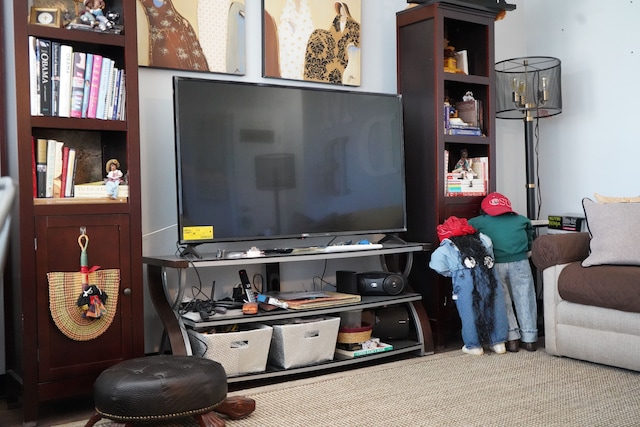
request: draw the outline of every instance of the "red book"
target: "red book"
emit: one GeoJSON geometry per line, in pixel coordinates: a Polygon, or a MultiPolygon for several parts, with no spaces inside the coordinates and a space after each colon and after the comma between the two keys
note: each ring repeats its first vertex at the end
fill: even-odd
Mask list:
{"type": "Polygon", "coordinates": [[[61,187],[60,197],[65,197],[65,193],[67,176],[68,163],[69,153],[69,147],[64,146],[66,147],[63,147],[62,160],[61,187]]]}
{"type": "Polygon", "coordinates": [[[96,114],[98,102],[98,97],[100,85],[100,81],[102,68],[102,63],[103,57],[100,55],[94,54],[93,63],[91,82],[89,96],[89,102],[87,114],[87,118],[96,118],[96,114]]]}

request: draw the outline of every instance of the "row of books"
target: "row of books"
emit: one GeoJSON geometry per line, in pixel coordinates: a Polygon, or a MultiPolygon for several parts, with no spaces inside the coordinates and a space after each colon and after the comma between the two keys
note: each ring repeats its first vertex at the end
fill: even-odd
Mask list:
{"type": "Polygon", "coordinates": [[[34,195],[35,198],[61,198],[74,196],[74,185],[77,162],[76,149],[66,146],[63,142],[52,139],[34,138],[34,147],[35,155],[33,160],[35,164],[34,195]]]}
{"type": "MultiPolygon", "coordinates": [[[[78,165],[78,154],[75,148],[67,146],[64,142],[53,139],[33,138],[33,198],[103,198],[107,197],[106,187],[103,181],[88,183],[76,184],[76,173],[78,165]]],[[[120,184],[118,194],[119,198],[128,197],[128,185],[120,184]]]]}
{"type": "Polygon", "coordinates": [[[59,42],[30,36],[29,42],[30,89],[31,115],[100,119],[107,120],[125,120],[125,96],[126,90],[124,70],[115,66],[115,61],[105,56],[73,50],[73,47],[59,42]]]}

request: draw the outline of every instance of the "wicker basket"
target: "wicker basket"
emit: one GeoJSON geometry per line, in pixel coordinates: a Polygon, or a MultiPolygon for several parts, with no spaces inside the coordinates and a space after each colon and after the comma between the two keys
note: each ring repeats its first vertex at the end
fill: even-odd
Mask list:
{"type": "Polygon", "coordinates": [[[338,332],[337,342],[340,343],[347,344],[362,343],[367,341],[371,338],[372,330],[372,326],[366,323],[362,323],[360,327],[350,328],[340,328],[338,332]]]}

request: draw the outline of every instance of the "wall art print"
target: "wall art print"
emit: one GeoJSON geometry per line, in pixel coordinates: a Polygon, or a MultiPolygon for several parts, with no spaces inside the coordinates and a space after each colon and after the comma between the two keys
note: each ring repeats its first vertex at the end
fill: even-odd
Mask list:
{"type": "Polygon", "coordinates": [[[332,0],[263,0],[263,77],[269,77],[355,86],[360,86],[361,77],[360,54],[361,48],[360,38],[361,28],[361,0],[336,1],[332,0]]]}
{"type": "Polygon", "coordinates": [[[137,0],[138,65],[150,67],[244,75],[246,71],[245,0],[137,0]]]}

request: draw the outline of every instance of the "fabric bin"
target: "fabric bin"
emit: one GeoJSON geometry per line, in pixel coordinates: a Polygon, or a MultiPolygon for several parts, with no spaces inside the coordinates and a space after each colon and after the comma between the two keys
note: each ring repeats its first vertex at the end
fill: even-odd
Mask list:
{"type": "Polygon", "coordinates": [[[188,330],[193,355],[207,358],[218,362],[223,366],[228,377],[245,374],[265,371],[273,329],[269,325],[259,324],[244,324],[241,331],[233,332],[202,333],[192,330],[188,330]]]}
{"type": "Polygon", "coordinates": [[[269,352],[269,364],[286,369],[315,364],[333,359],[340,322],[340,317],[325,317],[297,318],[286,323],[272,324],[273,330],[272,340],[269,352]]]}

